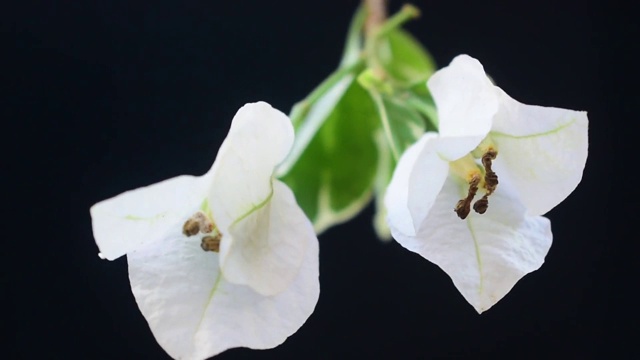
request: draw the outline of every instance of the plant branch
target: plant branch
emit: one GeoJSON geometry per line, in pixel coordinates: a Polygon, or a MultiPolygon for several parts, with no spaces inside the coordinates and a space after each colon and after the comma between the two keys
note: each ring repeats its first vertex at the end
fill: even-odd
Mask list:
{"type": "Polygon", "coordinates": [[[365,25],[365,30],[368,36],[372,36],[377,30],[385,21],[387,18],[387,0],[363,0],[365,4],[367,12],[367,19],[365,25]]]}

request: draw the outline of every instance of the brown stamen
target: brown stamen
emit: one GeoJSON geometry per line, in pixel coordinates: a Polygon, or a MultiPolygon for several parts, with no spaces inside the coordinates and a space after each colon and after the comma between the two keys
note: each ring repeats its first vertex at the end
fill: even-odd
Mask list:
{"type": "Polygon", "coordinates": [[[222,236],[222,234],[216,231],[213,235],[209,235],[202,238],[201,247],[204,251],[206,251],[219,252],[220,244],[222,236]]]}
{"type": "Polygon", "coordinates": [[[492,161],[496,159],[497,155],[497,151],[493,149],[489,149],[482,157],[482,163],[485,169],[485,174],[484,181],[485,179],[484,187],[486,190],[486,194],[479,200],[475,202],[473,207],[476,212],[480,214],[484,214],[488,208],[488,198],[495,190],[499,182],[497,174],[492,170],[492,161]]]}
{"type": "Polygon", "coordinates": [[[183,231],[182,231],[184,235],[189,236],[196,235],[200,230],[200,226],[197,221],[191,218],[184,223],[183,227],[183,231]]]}
{"type": "Polygon", "coordinates": [[[199,211],[186,221],[183,227],[183,235],[190,236],[198,234],[200,232],[205,233],[209,233],[213,231],[215,227],[212,221],[203,213],[199,211]]]}
{"type": "Polygon", "coordinates": [[[497,151],[493,149],[489,149],[482,157],[482,163],[485,168],[485,188],[487,191],[487,196],[491,195],[495,190],[498,184],[498,177],[496,173],[492,169],[492,161],[496,159],[497,155],[497,151]]]}
{"type": "Polygon", "coordinates": [[[485,194],[483,197],[474,203],[473,208],[476,212],[480,214],[484,214],[488,208],[488,195],[485,194]]]}
{"type": "Polygon", "coordinates": [[[475,173],[469,182],[470,187],[469,188],[468,194],[466,198],[459,200],[454,209],[454,210],[461,219],[465,219],[470,212],[471,202],[476,194],[478,189],[478,185],[480,181],[480,175],[475,173]]]}

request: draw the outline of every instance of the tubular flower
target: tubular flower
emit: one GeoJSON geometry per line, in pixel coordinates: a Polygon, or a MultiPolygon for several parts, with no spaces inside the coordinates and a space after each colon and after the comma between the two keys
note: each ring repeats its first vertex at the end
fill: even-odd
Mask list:
{"type": "Polygon", "coordinates": [[[454,284],[470,304],[480,313],[488,309],[506,295],[519,279],[541,266],[553,240],[549,220],[541,216],[565,199],[580,182],[587,157],[588,123],[586,112],[522,104],[508,96],[503,90],[492,84],[479,61],[466,55],[455,57],[450,65],[433,74],[427,85],[435,101],[439,119],[439,133],[428,132],[402,155],[394,174],[385,198],[392,235],[400,244],[441,267],[451,278],[454,284]]]}
{"type": "Polygon", "coordinates": [[[275,347],[300,328],[313,311],[319,296],[318,242],[311,224],[296,202],[292,192],[286,185],[273,177],[274,169],[287,155],[293,145],[294,131],[288,117],[264,102],[244,105],[236,114],[211,169],[203,177],[180,176],[127,192],[96,204],[91,209],[93,232],[101,257],[111,260],[127,255],[132,292],[157,341],[170,356],[182,359],[205,359],[233,347],[263,349],[275,347]]]}

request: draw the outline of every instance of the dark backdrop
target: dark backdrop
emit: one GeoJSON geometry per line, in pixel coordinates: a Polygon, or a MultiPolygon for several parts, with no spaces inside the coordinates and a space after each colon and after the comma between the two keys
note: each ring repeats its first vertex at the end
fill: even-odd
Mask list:
{"type": "MultiPolygon", "coordinates": [[[[181,174],[202,174],[208,169],[238,107],[261,99],[286,112],[337,66],[347,26],[358,1],[54,1],[2,5],[3,61],[3,179],[9,181],[4,198],[6,234],[2,275],[5,321],[10,331],[4,338],[11,358],[115,359],[168,357],[155,341],[130,292],[125,257],[113,262],[99,261],[91,232],[89,207],[96,202],[128,190],[181,174]]],[[[634,304],[625,290],[637,286],[632,245],[640,237],[631,230],[638,193],[633,175],[632,142],[623,139],[637,119],[632,116],[630,99],[638,95],[637,87],[624,87],[636,73],[625,65],[638,34],[631,7],[610,3],[541,1],[518,3],[486,0],[469,2],[447,1],[415,2],[424,15],[407,26],[430,50],[441,67],[463,52],[480,59],[487,71],[505,91],[521,102],[589,111],[590,152],[582,183],[568,199],[550,212],[555,241],[541,269],[523,278],[504,299],[483,315],[476,314],[438,267],[393,243],[378,243],[371,227],[371,207],[351,222],[334,228],[321,235],[321,296],[315,312],[302,328],[278,348],[269,351],[229,350],[218,358],[426,358],[449,357],[472,358],[488,355],[524,358],[560,354],[581,358],[600,357],[614,350],[630,354],[628,337],[638,331],[634,304]]],[[[397,10],[402,3],[392,0],[390,9],[397,10]]]]}

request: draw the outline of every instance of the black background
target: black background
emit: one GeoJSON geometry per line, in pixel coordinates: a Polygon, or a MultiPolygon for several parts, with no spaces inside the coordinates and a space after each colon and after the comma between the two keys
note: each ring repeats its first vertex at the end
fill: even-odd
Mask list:
{"type": "MultiPolygon", "coordinates": [[[[112,262],[99,260],[91,232],[89,206],[126,190],[182,174],[202,174],[208,169],[236,111],[243,103],[263,100],[286,112],[337,66],[346,29],[358,1],[127,1],[77,2],[56,0],[3,5],[2,20],[3,49],[8,50],[2,58],[3,180],[9,182],[5,189],[5,229],[2,276],[5,320],[10,334],[4,338],[11,358],[119,359],[168,357],[155,341],[130,292],[125,257],[112,262]]],[[[317,308],[305,325],[282,345],[267,352],[233,348],[217,358],[421,358],[498,356],[525,358],[560,354],[580,358],[602,357],[617,351],[630,356],[631,335],[638,333],[637,313],[629,291],[638,285],[634,252],[639,236],[633,231],[638,197],[632,147],[638,142],[627,138],[638,120],[626,99],[637,99],[639,88],[629,86],[637,73],[631,65],[632,47],[638,42],[637,12],[621,3],[589,2],[415,1],[424,14],[406,27],[430,49],[440,67],[446,65],[456,54],[467,53],[479,59],[496,82],[511,96],[525,103],[589,111],[590,151],[582,183],[572,195],[549,213],[555,241],[541,269],[523,278],[507,296],[485,314],[478,315],[438,267],[394,243],[380,244],[371,229],[371,207],[352,221],[321,234],[321,295],[317,308]]],[[[397,10],[402,2],[391,1],[390,10],[397,10]]]]}

